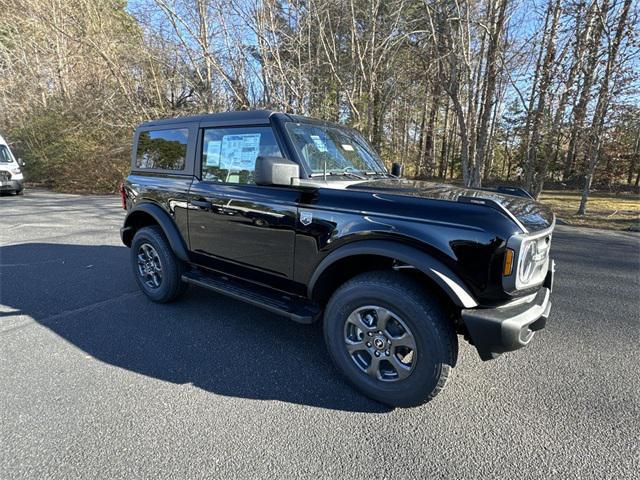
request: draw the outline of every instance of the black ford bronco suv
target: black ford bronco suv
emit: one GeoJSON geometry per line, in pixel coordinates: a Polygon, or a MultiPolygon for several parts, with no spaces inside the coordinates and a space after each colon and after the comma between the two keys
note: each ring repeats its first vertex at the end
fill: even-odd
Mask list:
{"type": "Polygon", "coordinates": [[[407,179],[390,174],[364,138],[352,129],[304,117],[267,111],[247,111],[153,121],[140,125],[135,132],[131,172],[121,188],[123,207],[128,211],[121,233],[123,243],[131,248],[131,262],[138,285],[153,302],[167,302],[177,299],[191,284],[227,295],[306,324],[321,319],[327,349],[337,368],[365,395],[392,406],[414,406],[433,398],[443,387],[458,355],[458,334],[474,345],[483,361],[529,344],[536,330],[543,329],[549,315],[554,263],[548,258],[555,217],[549,209],[527,198],[407,179]]]}

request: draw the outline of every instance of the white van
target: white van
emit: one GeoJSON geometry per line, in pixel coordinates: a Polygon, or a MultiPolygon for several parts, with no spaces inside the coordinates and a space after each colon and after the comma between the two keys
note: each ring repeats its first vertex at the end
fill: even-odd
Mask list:
{"type": "Polygon", "coordinates": [[[19,195],[23,193],[23,183],[24,179],[20,164],[13,155],[8,145],[2,136],[0,136],[0,192],[14,192],[19,195]]]}

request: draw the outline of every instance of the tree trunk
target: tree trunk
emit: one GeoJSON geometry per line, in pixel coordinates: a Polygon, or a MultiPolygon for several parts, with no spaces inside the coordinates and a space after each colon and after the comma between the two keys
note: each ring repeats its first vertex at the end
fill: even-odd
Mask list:
{"type": "Polygon", "coordinates": [[[635,142],[634,149],[630,163],[627,180],[627,184],[632,184],[633,176],[636,170],[638,159],[640,155],[640,131],[635,142]]]}
{"type": "Polygon", "coordinates": [[[502,34],[505,23],[507,0],[499,0],[495,17],[492,16],[491,34],[487,51],[487,55],[485,73],[485,88],[484,101],[482,107],[482,113],[479,124],[478,131],[475,160],[475,164],[473,172],[472,186],[477,187],[481,186],[484,167],[485,153],[487,145],[489,124],[495,95],[497,75],[497,60],[500,53],[502,41],[502,34]]]}
{"type": "Polygon", "coordinates": [[[546,43],[541,45],[541,49],[546,49],[544,60],[541,65],[541,69],[538,100],[531,124],[531,133],[527,140],[527,146],[525,158],[525,187],[529,192],[533,192],[536,168],[536,159],[540,141],[542,121],[546,106],[548,90],[551,83],[552,69],[556,54],[555,45],[558,26],[560,15],[560,0],[555,0],[555,5],[550,1],[548,5],[545,23],[551,18],[551,22],[546,43]]]}
{"type": "Polygon", "coordinates": [[[448,141],[447,137],[449,133],[449,103],[448,100],[445,109],[444,126],[443,131],[440,157],[438,173],[438,178],[446,178],[447,169],[448,163],[446,158],[448,141]]]}
{"type": "Polygon", "coordinates": [[[494,151],[495,132],[498,121],[498,115],[502,108],[502,104],[504,95],[500,95],[499,99],[495,103],[493,110],[487,151],[486,155],[483,181],[486,181],[490,179],[493,167],[494,159],[494,151]]]}
{"type": "Polygon", "coordinates": [[[422,107],[419,135],[418,150],[418,154],[416,163],[417,167],[417,177],[421,177],[423,173],[424,168],[424,144],[425,130],[426,120],[428,105],[427,101],[425,100],[423,108],[422,107]]]}
{"type": "Polygon", "coordinates": [[[452,98],[458,121],[458,129],[461,142],[460,153],[461,170],[463,181],[466,186],[470,186],[469,158],[470,160],[470,144],[468,131],[464,113],[462,106],[457,98],[452,98]]]}
{"type": "Polygon", "coordinates": [[[447,159],[450,159],[450,178],[453,179],[455,174],[455,152],[457,151],[456,138],[458,127],[457,123],[454,120],[453,127],[450,131],[448,142],[447,159]]]}
{"type": "Polygon", "coordinates": [[[424,156],[428,175],[433,177],[435,166],[435,127],[440,101],[440,96],[439,89],[436,85],[434,88],[431,107],[429,113],[425,138],[424,143],[424,156]]]}

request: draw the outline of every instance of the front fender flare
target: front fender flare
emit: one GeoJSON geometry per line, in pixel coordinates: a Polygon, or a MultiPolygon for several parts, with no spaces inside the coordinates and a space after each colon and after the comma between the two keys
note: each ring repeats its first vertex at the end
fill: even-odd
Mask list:
{"type": "Polygon", "coordinates": [[[478,305],[473,296],[462,280],[448,267],[432,256],[413,247],[397,242],[385,240],[364,240],[354,242],[338,248],[322,260],[315,269],[308,285],[308,295],[311,299],[315,287],[323,272],[335,262],[346,257],[358,255],[373,255],[382,256],[397,260],[422,272],[434,281],[449,297],[457,306],[464,308],[474,308],[478,305]]]}
{"type": "Polygon", "coordinates": [[[181,260],[189,262],[188,251],[184,241],[176,225],[168,213],[158,205],[151,203],[145,202],[137,204],[127,215],[121,233],[124,242],[124,232],[132,228],[130,220],[135,213],[144,213],[150,215],[161,228],[171,247],[176,256],[181,260]]]}

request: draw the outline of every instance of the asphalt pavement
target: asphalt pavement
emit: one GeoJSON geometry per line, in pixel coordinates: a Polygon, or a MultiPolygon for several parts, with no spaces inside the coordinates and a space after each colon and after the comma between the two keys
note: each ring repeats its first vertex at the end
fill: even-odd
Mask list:
{"type": "Polygon", "coordinates": [[[558,226],[551,249],[558,265],[550,323],[527,348],[484,363],[461,337],[459,362],[444,392],[422,408],[390,409],[362,397],[341,379],[330,363],[318,326],[304,326],[205,290],[191,288],[185,298],[173,305],[153,305],[138,290],[130,269],[128,249],[120,244],[118,230],[125,216],[116,197],[66,195],[33,190],[22,197],[0,196],[0,479],[87,478],[474,478],[640,478],[640,235],[558,226]]]}

